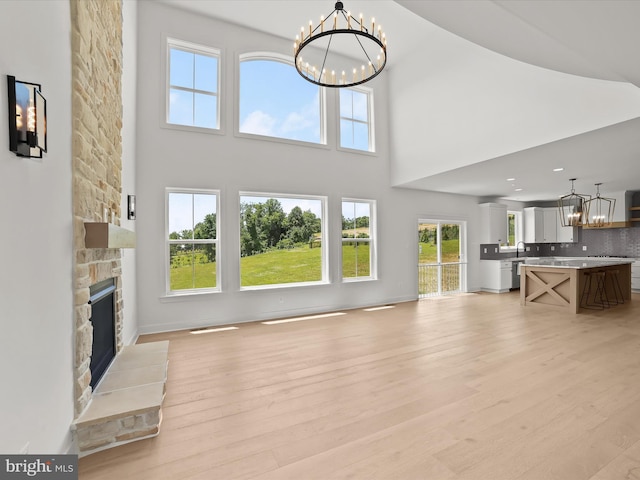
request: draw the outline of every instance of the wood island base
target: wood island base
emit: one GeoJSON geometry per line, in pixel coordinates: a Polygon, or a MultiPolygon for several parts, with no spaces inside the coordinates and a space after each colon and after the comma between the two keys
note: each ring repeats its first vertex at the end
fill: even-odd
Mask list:
{"type": "Polygon", "coordinates": [[[579,267],[567,266],[521,265],[520,303],[523,307],[532,304],[542,304],[560,307],[572,313],[580,313],[592,309],[605,309],[631,300],[631,267],[630,263],[590,266],[585,262],[586,266],[579,267]]]}

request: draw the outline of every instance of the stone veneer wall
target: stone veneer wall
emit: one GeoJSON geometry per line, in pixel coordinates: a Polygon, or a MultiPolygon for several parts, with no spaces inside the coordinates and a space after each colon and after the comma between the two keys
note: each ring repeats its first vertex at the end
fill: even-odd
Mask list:
{"type": "Polygon", "coordinates": [[[122,324],[123,314],[121,264],[121,253],[119,249],[86,249],[84,239],[85,231],[84,222],[102,222],[105,208],[114,214],[114,223],[118,224],[120,219],[122,156],[122,100],[121,87],[122,65],[122,0],[70,0],[71,8],[72,38],[72,144],[75,273],[74,277],[76,334],[75,349],[75,404],[76,416],[81,414],[91,399],[90,374],[89,368],[93,335],[90,321],[89,286],[104,279],[115,278],[117,352],[122,349],[122,324]]]}

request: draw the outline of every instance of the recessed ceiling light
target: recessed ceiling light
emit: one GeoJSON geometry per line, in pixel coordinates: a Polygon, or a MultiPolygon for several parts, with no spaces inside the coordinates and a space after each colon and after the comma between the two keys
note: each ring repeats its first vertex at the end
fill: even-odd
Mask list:
{"type": "Polygon", "coordinates": [[[515,181],[515,178],[507,178],[506,181],[510,182],[515,181]]]}
{"type": "Polygon", "coordinates": [[[561,167],[559,168],[554,168],[553,171],[555,172],[559,172],[564,170],[565,169],[561,167]]]}
{"type": "Polygon", "coordinates": [[[515,191],[518,192],[522,191],[524,189],[520,188],[516,188],[515,191]]]}

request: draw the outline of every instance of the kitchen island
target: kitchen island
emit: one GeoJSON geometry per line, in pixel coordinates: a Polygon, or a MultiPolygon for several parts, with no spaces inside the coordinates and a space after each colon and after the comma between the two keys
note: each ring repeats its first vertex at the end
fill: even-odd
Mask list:
{"type": "Polygon", "coordinates": [[[629,301],[631,297],[631,267],[632,259],[618,258],[592,258],[541,257],[537,258],[528,258],[520,266],[521,271],[520,301],[522,306],[533,304],[543,304],[564,308],[571,313],[580,313],[588,309],[597,309],[601,310],[629,301]]]}

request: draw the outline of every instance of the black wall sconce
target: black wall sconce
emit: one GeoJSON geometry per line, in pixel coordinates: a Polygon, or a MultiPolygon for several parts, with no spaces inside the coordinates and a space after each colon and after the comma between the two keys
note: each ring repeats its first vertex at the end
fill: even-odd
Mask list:
{"type": "Polygon", "coordinates": [[[41,85],[32,83],[19,81],[13,76],[8,76],[9,134],[10,150],[20,157],[42,158],[42,153],[47,151],[46,112],[46,100],[41,92],[41,85]]]}
{"type": "Polygon", "coordinates": [[[135,220],[136,218],[136,196],[134,195],[128,195],[127,199],[128,201],[127,212],[127,216],[129,220],[135,220]]]}

